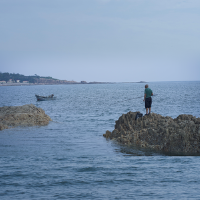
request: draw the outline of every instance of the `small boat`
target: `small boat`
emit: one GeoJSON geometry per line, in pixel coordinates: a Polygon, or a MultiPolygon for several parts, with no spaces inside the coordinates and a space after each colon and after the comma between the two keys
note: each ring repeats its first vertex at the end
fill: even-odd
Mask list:
{"type": "Polygon", "coordinates": [[[57,98],[53,96],[55,95],[54,94],[50,94],[52,95],[46,96],[35,95],[37,99],[37,101],[43,101],[54,100],[57,98]]]}

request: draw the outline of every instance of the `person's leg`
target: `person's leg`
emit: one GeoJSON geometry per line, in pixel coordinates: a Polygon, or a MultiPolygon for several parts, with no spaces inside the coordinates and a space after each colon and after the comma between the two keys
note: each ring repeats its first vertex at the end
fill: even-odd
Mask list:
{"type": "Polygon", "coordinates": [[[146,98],[145,100],[145,104],[146,114],[148,114],[148,103],[146,98]]]}
{"type": "Polygon", "coordinates": [[[151,113],[151,109],[152,99],[150,96],[149,101],[149,115],[151,113]]]}
{"type": "Polygon", "coordinates": [[[147,98],[145,100],[146,115],[148,115],[149,112],[151,111],[149,111],[150,106],[152,105],[150,104],[151,103],[150,98],[147,98]],[[149,112],[148,112],[149,111],[149,112]]]}

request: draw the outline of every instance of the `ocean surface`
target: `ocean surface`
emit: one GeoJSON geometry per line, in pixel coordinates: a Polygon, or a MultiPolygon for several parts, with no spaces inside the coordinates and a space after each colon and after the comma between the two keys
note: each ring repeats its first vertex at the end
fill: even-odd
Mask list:
{"type": "MultiPolygon", "coordinates": [[[[26,86],[8,86],[0,87],[0,106],[19,106],[27,104],[33,104],[43,109],[54,120],[49,125],[40,127],[21,127],[0,131],[0,200],[15,199],[46,199],[129,199],[200,199],[200,156],[172,156],[121,145],[104,138],[103,134],[108,130],[113,131],[116,120],[122,115],[130,111],[139,111],[145,114],[145,110],[143,101],[144,83],[117,83],[115,84],[94,84],[26,86]],[[44,95],[54,94],[58,100],[41,102],[36,101],[35,94],[44,95]]],[[[156,95],[153,97],[152,112],[175,118],[181,114],[190,114],[200,118],[200,82],[152,82],[148,85],[156,95]]]]}

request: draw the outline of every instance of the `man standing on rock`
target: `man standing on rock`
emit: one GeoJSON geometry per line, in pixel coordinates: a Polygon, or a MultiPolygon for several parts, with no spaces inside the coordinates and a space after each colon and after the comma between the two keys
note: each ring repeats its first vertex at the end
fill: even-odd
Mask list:
{"type": "Polygon", "coordinates": [[[151,108],[152,100],[151,96],[153,96],[153,92],[148,86],[148,84],[146,84],[145,87],[144,96],[144,100],[142,101],[145,101],[146,115],[147,115],[151,113],[151,108]],[[149,113],[148,111],[149,109],[149,113]]]}

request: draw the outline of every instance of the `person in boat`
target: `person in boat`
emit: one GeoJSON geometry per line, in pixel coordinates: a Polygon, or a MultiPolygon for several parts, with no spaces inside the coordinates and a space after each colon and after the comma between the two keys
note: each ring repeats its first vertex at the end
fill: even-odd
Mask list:
{"type": "Polygon", "coordinates": [[[52,94],[48,96],[51,98],[53,98],[54,94],[52,94]]]}
{"type": "Polygon", "coordinates": [[[142,101],[145,101],[146,115],[150,114],[151,112],[151,108],[152,100],[151,96],[153,96],[153,92],[149,87],[147,83],[145,86],[144,96],[144,100],[142,101]]]}

